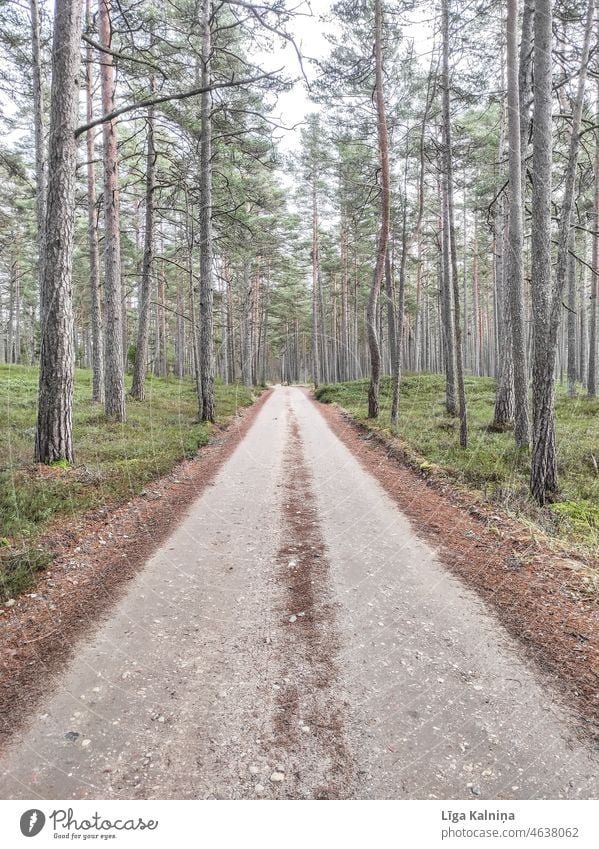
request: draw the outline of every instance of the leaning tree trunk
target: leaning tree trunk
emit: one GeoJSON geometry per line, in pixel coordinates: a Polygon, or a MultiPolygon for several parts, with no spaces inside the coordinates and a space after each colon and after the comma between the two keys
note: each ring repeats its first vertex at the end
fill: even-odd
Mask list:
{"type": "MultiPolygon", "coordinates": [[[[91,127],[86,134],[87,168],[88,241],[90,271],[89,284],[90,290],[92,351],[91,352],[92,380],[92,402],[104,403],[104,365],[100,286],[100,267],[98,233],[94,131],[91,127]]],[[[90,44],[86,49],[86,115],[88,124],[93,120],[93,52],[90,44]]],[[[86,18],[88,29],[91,24],[91,15],[90,0],[86,0],[86,18]]]]}
{"type": "Polygon", "coordinates": [[[46,251],[42,285],[44,311],[41,323],[42,330],[35,456],[36,462],[49,463],[61,460],[74,462],[72,430],[73,378],[74,364],[73,347],[72,274],[77,152],[75,132],[79,96],[78,79],[80,60],[80,30],[81,0],[55,0],[52,58],[52,84],[50,109],[49,166],[45,236],[46,251]]]}
{"type": "MultiPolygon", "coordinates": [[[[103,127],[104,199],[105,228],[104,251],[105,274],[104,279],[105,303],[105,412],[108,417],[117,421],[125,421],[124,373],[122,321],[122,296],[120,242],[120,211],[118,177],[118,159],[116,129],[114,121],[104,121],[103,127]]],[[[100,52],[102,104],[104,114],[110,114],[114,108],[114,71],[112,54],[106,52],[100,52]]],[[[98,0],[98,23],[100,44],[105,51],[110,50],[111,36],[111,15],[112,0],[98,0]]]]}
{"type": "Polygon", "coordinates": [[[381,181],[381,213],[375,270],[367,307],[367,333],[370,356],[371,376],[368,394],[368,418],[377,418],[379,414],[379,403],[381,360],[381,353],[377,325],[378,303],[384,272],[389,236],[390,212],[390,179],[388,137],[383,86],[382,19],[382,0],[375,0],[374,45],[375,69],[375,95],[377,119],[377,128],[381,181]]]}
{"type": "Polygon", "coordinates": [[[201,406],[201,421],[214,421],[216,416],[215,401],[215,375],[213,325],[212,231],[212,186],[211,153],[212,135],[211,95],[208,89],[211,78],[211,0],[202,0],[202,62],[201,85],[205,89],[201,96],[200,135],[201,142],[199,191],[200,197],[199,224],[200,258],[200,362],[202,401],[201,406]]]}
{"type": "MultiPolygon", "coordinates": [[[[154,142],[154,108],[150,107],[147,118],[146,167],[145,215],[144,249],[143,253],[136,351],[131,392],[132,397],[140,401],[144,400],[147,369],[149,334],[152,279],[152,268],[154,249],[154,202],[155,180],[156,152],[154,142]]],[[[153,76],[150,81],[150,89],[154,91],[154,81],[153,76]]]]}

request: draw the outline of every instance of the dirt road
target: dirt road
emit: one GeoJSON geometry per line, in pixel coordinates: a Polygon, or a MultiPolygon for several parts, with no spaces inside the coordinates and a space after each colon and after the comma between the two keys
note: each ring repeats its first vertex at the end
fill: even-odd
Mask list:
{"type": "Polygon", "coordinates": [[[277,388],[260,412],[250,431],[172,536],[134,580],[112,614],[84,645],[25,731],[16,737],[0,762],[0,798],[596,798],[599,787],[599,756],[575,737],[572,725],[549,688],[520,657],[518,647],[472,592],[448,572],[378,484],[331,431],[317,409],[299,388],[277,388]]]}

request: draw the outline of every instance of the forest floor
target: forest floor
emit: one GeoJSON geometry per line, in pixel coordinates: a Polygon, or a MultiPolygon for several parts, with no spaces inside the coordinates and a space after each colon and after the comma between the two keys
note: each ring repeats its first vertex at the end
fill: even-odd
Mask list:
{"type": "Polygon", "coordinates": [[[573,585],[573,568],[514,522],[464,500],[450,484],[432,483],[394,457],[388,444],[354,423],[338,407],[318,405],[301,388],[277,388],[267,394],[215,443],[157,485],[157,499],[139,499],[104,516],[96,529],[63,553],[56,587],[46,587],[38,611],[56,603],[65,648],[59,663],[50,663],[47,646],[57,639],[44,631],[58,614],[40,614],[33,628],[31,599],[10,609],[0,650],[10,684],[18,667],[35,678],[45,664],[50,668],[39,691],[29,690],[28,719],[20,729],[8,703],[0,714],[13,731],[0,762],[0,798],[596,798],[599,791],[599,756],[594,738],[597,716],[597,604],[573,585]],[[136,564],[116,594],[110,581],[132,557],[136,564]]]}
{"type": "MultiPolygon", "coordinates": [[[[564,542],[592,563],[599,555],[599,399],[590,399],[583,394],[571,400],[559,386],[556,403],[558,467],[561,490],[560,499],[546,509],[538,509],[529,498],[530,460],[517,451],[511,431],[495,432],[487,428],[493,417],[495,382],[492,378],[467,377],[465,381],[469,424],[469,445],[465,451],[459,447],[459,421],[445,414],[444,376],[428,374],[402,376],[400,400],[400,423],[398,437],[393,436],[394,445],[401,448],[402,460],[423,476],[455,483],[474,496],[482,495],[485,501],[502,508],[534,530],[538,528],[555,541],[564,542]]],[[[390,378],[383,378],[381,386],[381,414],[377,421],[367,419],[367,380],[320,386],[315,396],[324,403],[334,402],[350,413],[353,418],[375,433],[390,436],[390,378]]],[[[594,579],[592,568],[588,574],[589,590],[599,594],[599,575],[594,579]]]]}
{"type": "MultiPolygon", "coordinates": [[[[91,371],[77,369],[75,378],[74,431],[77,464],[72,467],[59,463],[49,467],[32,463],[35,428],[35,408],[39,372],[33,367],[0,365],[0,603],[31,587],[36,573],[48,568],[55,555],[48,534],[59,523],[71,520],[89,510],[123,503],[140,494],[149,483],[170,471],[182,459],[192,457],[209,441],[216,429],[211,425],[198,422],[195,389],[190,380],[147,378],[146,401],[140,403],[127,398],[127,420],[125,424],[106,421],[101,405],[91,403],[91,371]]],[[[253,402],[252,391],[244,386],[219,384],[217,388],[218,428],[227,423],[239,409],[253,402]]]]}

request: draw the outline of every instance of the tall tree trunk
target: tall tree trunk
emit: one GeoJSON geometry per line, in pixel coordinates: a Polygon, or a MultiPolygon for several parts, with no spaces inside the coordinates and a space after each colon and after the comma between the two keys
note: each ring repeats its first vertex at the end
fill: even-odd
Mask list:
{"type": "Polygon", "coordinates": [[[594,10],[594,0],[588,3],[577,91],[573,104],[570,141],[565,175],[558,241],[555,286],[551,278],[551,243],[552,61],[551,57],[552,25],[551,0],[536,0],[535,12],[533,178],[533,214],[532,229],[533,251],[533,304],[534,326],[533,391],[533,445],[531,475],[531,493],[541,506],[557,491],[557,464],[555,439],[554,380],[558,336],[562,311],[562,295],[566,280],[571,221],[580,138],[580,130],[594,10]]]}
{"type": "Polygon", "coordinates": [[[35,460],[43,464],[63,460],[75,462],[72,434],[73,372],[74,368],[73,349],[72,274],[77,150],[75,136],[78,102],[78,80],[80,57],[81,0],[56,0],[54,10],[54,29],[52,53],[52,85],[50,111],[49,164],[45,234],[46,254],[43,265],[42,300],[43,305],[39,386],[35,450],[35,460]]]}
{"type": "MultiPolygon", "coordinates": [[[[88,241],[90,276],[89,280],[91,313],[91,356],[92,378],[92,402],[104,403],[104,361],[101,306],[99,246],[98,239],[98,216],[95,159],[94,128],[86,132],[87,170],[88,241]]],[[[91,45],[86,46],[86,117],[89,124],[93,119],[93,53],[91,45]]],[[[86,19],[88,30],[91,25],[91,8],[90,0],[86,0],[86,19]]]]}
{"type": "MultiPolygon", "coordinates": [[[[157,276],[156,299],[156,347],[154,363],[154,373],[157,377],[166,378],[168,375],[168,352],[167,347],[166,306],[166,280],[163,261],[160,265],[157,276]]],[[[161,253],[164,253],[164,244],[161,237],[161,253]]]]}
{"type": "MultiPolygon", "coordinates": [[[[118,176],[118,158],[115,122],[105,121],[103,126],[104,198],[105,228],[104,250],[105,272],[104,280],[105,300],[105,411],[107,416],[117,421],[125,421],[122,297],[120,243],[120,210],[118,176]]],[[[110,53],[100,52],[102,104],[104,114],[108,114],[114,110],[114,75],[113,58],[110,53]]],[[[111,0],[98,0],[98,24],[100,45],[110,51],[111,37],[111,0]]]]}
{"type": "Polygon", "coordinates": [[[201,376],[199,345],[199,325],[197,320],[196,299],[196,291],[194,269],[194,257],[195,239],[193,209],[186,192],[186,222],[187,252],[189,283],[189,296],[190,318],[192,350],[193,373],[196,386],[196,391],[198,403],[198,421],[202,419],[202,399],[201,376]]]}
{"type": "MultiPolygon", "coordinates": [[[[528,386],[528,372],[523,283],[523,217],[524,189],[522,165],[523,153],[522,145],[523,139],[522,114],[525,107],[520,98],[525,84],[520,85],[520,79],[527,80],[527,75],[522,58],[518,65],[517,42],[518,0],[508,0],[507,17],[507,99],[509,190],[509,221],[506,271],[510,321],[509,335],[512,351],[514,395],[514,433],[516,445],[520,448],[527,448],[529,443],[528,386]]],[[[527,24],[532,23],[530,4],[526,1],[522,40],[523,45],[529,37],[527,24]]],[[[523,130],[528,133],[528,120],[523,130]]]]}
{"type": "Polygon", "coordinates": [[[547,477],[554,474],[554,470],[548,471],[548,463],[554,465],[554,457],[549,454],[549,447],[553,444],[554,362],[548,363],[549,353],[548,342],[550,298],[552,289],[551,246],[552,90],[552,0],[536,0],[534,20],[534,93],[532,187],[532,306],[534,319],[533,330],[533,447],[531,477],[531,492],[540,504],[544,504],[547,493],[547,477]]]}
{"type": "Polygon", "coordinates": [[[579,296],[578,300],[580,312],[579,327],[578,368],[578,379],[582,386],[586,388],[587,382],[588,329],[587,317],[588,303],[588,248],[589,234],[585,231],[583,242],[583,250],[584,262],[581,267],[579,279],[579,296]]]}
{"type": "Polygon", "coordinates": [[[235,348],[235,339],[233,309],[233,295],[231,283],[231,278],[229,270],[227,268],[226,277],[226,283],[227,327],[227,346],[228,372],[230,381],[234,383],[236,379],[235,348]]]}
{"type": "Polygon", "coordinates": [[[506,276],[506,202],[503,197],[498,200],[495,221],[495,293],[497,309],[497,330],[498,368],[494,415],[490,430],[502,430],[512,425],[514,410],[513,375],[513,360],[511,342],[509,337],[510,321],[510,308],[506,276]]]}
{"type": "MultiPolygon", "coordinates": [[[[324,290],[322,278],[322,270],[319,256],[317,284],[318,282],[318,296],[320,316],[320,336],[321,344],[320,348],[321,354],[322,374],[323,380],[326,384],[330,382],[329,356],[328,349],[328,342],[326,326],[326,315],[324,299],[324,290]]],[[[319,254],[319,245],[316,246],[319,254]]]]}
{"type": "Polygon", "coordinates": [[[317,199],[315,177],[313,177],[312,194],[312,305],[313,355],[312,359],[313,373],[313,381],[315,389],[319,387],[321,376],[320,340],[319,333],[319,301],[318,296],[320,271],[319,266],[318,235],[318,216],[317,199]]]}
{"type": "MultiPolygon", "coordinates": [[[[185,324],[184,305],[183,290],[180,278],[177,276],[176,299],[176,308],[177,312],[176,317],[175,354],[175,376],[181,379],[185,373],[185,324]]],[[[227,378],[228,383],[228,373],[227,378]]]]}
{"type": "MultiPolygon", "coordinates": [[[[597,336],[599,280],[599,134],[595,139],[594,178],[594,202],[592,224],[592,263],[589,324],[589,346],[588,367],[587,388],[589,397],[595,397],[597,390],[597,349],[598,341],[597,336]]],[[[599,122],[599,79],[597,83],[596,99],[595,120],[599,122]]]]}
{"type": "Polygon", "coordinates": [[[566,267],[567,303],[568,307],[566,320],[567,324],[567,390],[569,398],[574,398],[576,394],[577,368],[577,324],[578,316],[576,308],[576,267],[574,255],[575,243],[575,232],[573,227],[570,232],[568,244],[569,250],[566,267]]]}
{"type": "MultiPolygon", "coordinates": [[[[212,263],[212,167],[211,163],[212,133],[211,96],[210,91],[206,90],[201,94],[201,137],[199,194],[200,198],[200,352],[202,403],[201,420],[214,422],[216,416],[214,379],[215,375],[213,328],[213,286],[212,263]]],[[[211,53],[212,49],[211,28],[211,0],[202,0],[202,56],[201,85],[207,90],[211,81],[211,53]]]]}
{"type": "Polygon", "coordinates": [[[44,143],[44,104],[42,84],[41,49],[40,18],[38,0],[30,0],[31,28],[31,64],[33,99],[35,162],[36,197],[37,251],[37,271],[40,296],[40,316],[44,312],[42,283],[44,271],[45,244],[46,186],[47,181],[45,148],[44,143]]]}
{"type": "MultiPolygon", "coordinates": [[[[154,139],[154,123],[155,117],[154,108],[150,107],[147,117],[146,152],[145,220],[144,245],[139,297],[138,328],[135,359],[131,391],[131,395],[135,400],[143,401],[145,397],[145,385],[147,370],[152,283],[152,269],[154,250],[154,202],[156,153],[154,139]]],[[[155,84],[154,77],[150,77],[150,90],[155,91],[155,84]]]]}
{"type": "Polygon", "coordinates": [[[243,339],[242,362],[242,382],[247,386],[252,386],[253,339],[254,331],[253,325],[254,311],[254,283],[252,274],[249,268],[249,262],[245,260],[243,270],[244,295],[243,306],[243,339]]]}
{"type": "MultiPolygon", "coordinates": [[[[493,248],[494,246],[494,286],[493,290],[494,300],[494,349],[496,353],[496,390],[493,420],[489,429],[502,431],[513,424],[513,363],[511,343],[509,335],[510,321],[506,274],[506,255],[509,249],[507,242],[508,210],[506,197],[502,191],[495,205],[493,248]]],[[[505,157],[506,111],[502,109],[498,158],[501,163],[505,157]]]]}
{"type": "Polygon", "coordinates": [[[381,182],[381,212],[376,261],[372,284],[368,301],[366,321],[370,357],[371,375],[368,393],[368,418],[377,418],[379,414],[379,403],[381,360],[381,355],[377,324],[378,303],[384,272],[389,236],[390,214],[390,179],[388,137],[383,86],[382,17],[382,0],[374,0],[374,16],[375,99],[376,103],[377,129],[381,182]]]}
{"type": "Polygon", "coordinates": [[[385,273],[384,277],[385,289],[385,302],[387,318],[389,353],[392,366],[396,362],[397,340],[397,316],[396,293],[393,277],[393,271],[391,261],[390,252],[388,249],[385,264],[385,273]]]}
{"type": "Polygon", "coordinates": [[[450,247],[446,182],[442,178],[440,187],[442,214],[441,234],[442,238],[440,273],[441,310],[444,364],[446,379],[446,399],[445,404],[447,414],[453,417],[457,415],[456,393],[455,358],[452,303],[450,247]]]}
{"type": "Polygon", "coordinates": [[[399,417],[400,394],[403,353],[404,322],[406,278],[406,265],[408,244],[407,233],[407,178],[409,139],[409,131],[406,135],[406,147],[404,155],[404,166],[402,196],[402,228],[401,253],[399,275],[399,288],[397,304],[393,303],[395,314],[394,329],[395,335],[392,364],[392,399],[390,420],[392,428],[397,429],[399,417]]]}
{"type": "Polygon", "coordinates": [[[349,365],[350,353],[349,330],[349,309],[348,305],[349,291],[348,256],[347,231],[346,224],[342,225],[341,242],[341,346],[340,369],[340,378],[343,382],[349,379],[349,365]]]}
{"type": "Polygon", "coordinates": [[[443,113],[444,147],[446,187],[447,219],[449,233],[450,261],[450,271],[453,299],[453,319],[455,343],[456,379],[460,424],[460,446],[466,447],[468,438],[465,390],[463,368],[463,352],[460,308],[457,252],[454,219],[453,182],[453,159],[451,135],[450,110],[449,49],[449,0],[442,1],[443,57],[443,113]]]}

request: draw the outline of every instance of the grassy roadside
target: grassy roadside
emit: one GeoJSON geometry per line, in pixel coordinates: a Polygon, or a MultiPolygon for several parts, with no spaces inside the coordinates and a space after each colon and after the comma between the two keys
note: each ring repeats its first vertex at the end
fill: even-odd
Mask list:
{"type": "MultiPolygon", "coordinates": [[[[194,386],[191,381],[174,379],[166,381],[149,376],[145,401],[141,403],[127,399],[127,420],[125,424],[107,422],[100,406],[91,404],[91,371],[77,370],[75,381],[74,430],[76,465],[71,468],[34,466],[32,462],[38,369],[19,366],[0,366],[0,601],[11,597],[31,585],[34,573],[46,567],[52,560],[52,553],[39,546],[39,538],[57,520],[78,515],[89,509],[110,503],[122,503],[141,493],[148,482],[170,471],[178,461],[194,455],[210,438],[215,426],[198,422],[194,386]]],[[[217,384],[218,424],[225,424],[239,409],[252,403],[252,390],[243,386],[217,384]]]]}
{"type": "MultiPolygon", "coordinates": [[[[458,446],[458,421],[446,415],[444,405],[444,378],[440,375],[404,375],[401,389],[399,438],[407,453],[423,472],[452,479],[506,507],[513,513],[541,526],[543,530],[570,544],[579,545],[597,555],[599,548],[599,401],[586,398],[568,399],[560,389],[557,396],[557,427],[558,461],[562,500],[545,510],[539,510],[528,499],[529,462],[515,450],[512,433],[490,433],[486,427],[492,419],[495,387],[494,379],[467,377],[466,384],[470,431],[470,446],[465,451],[458,446]]],[[[381,385],[381,415],[379,421],[367,420],[367,397],[368,381],[355,381],[341,384],[321,386],[316,393],[318,400],[327,403],[335,402],[367,427],[389,433],[390,381],[386,377],[381,385]]]]}

